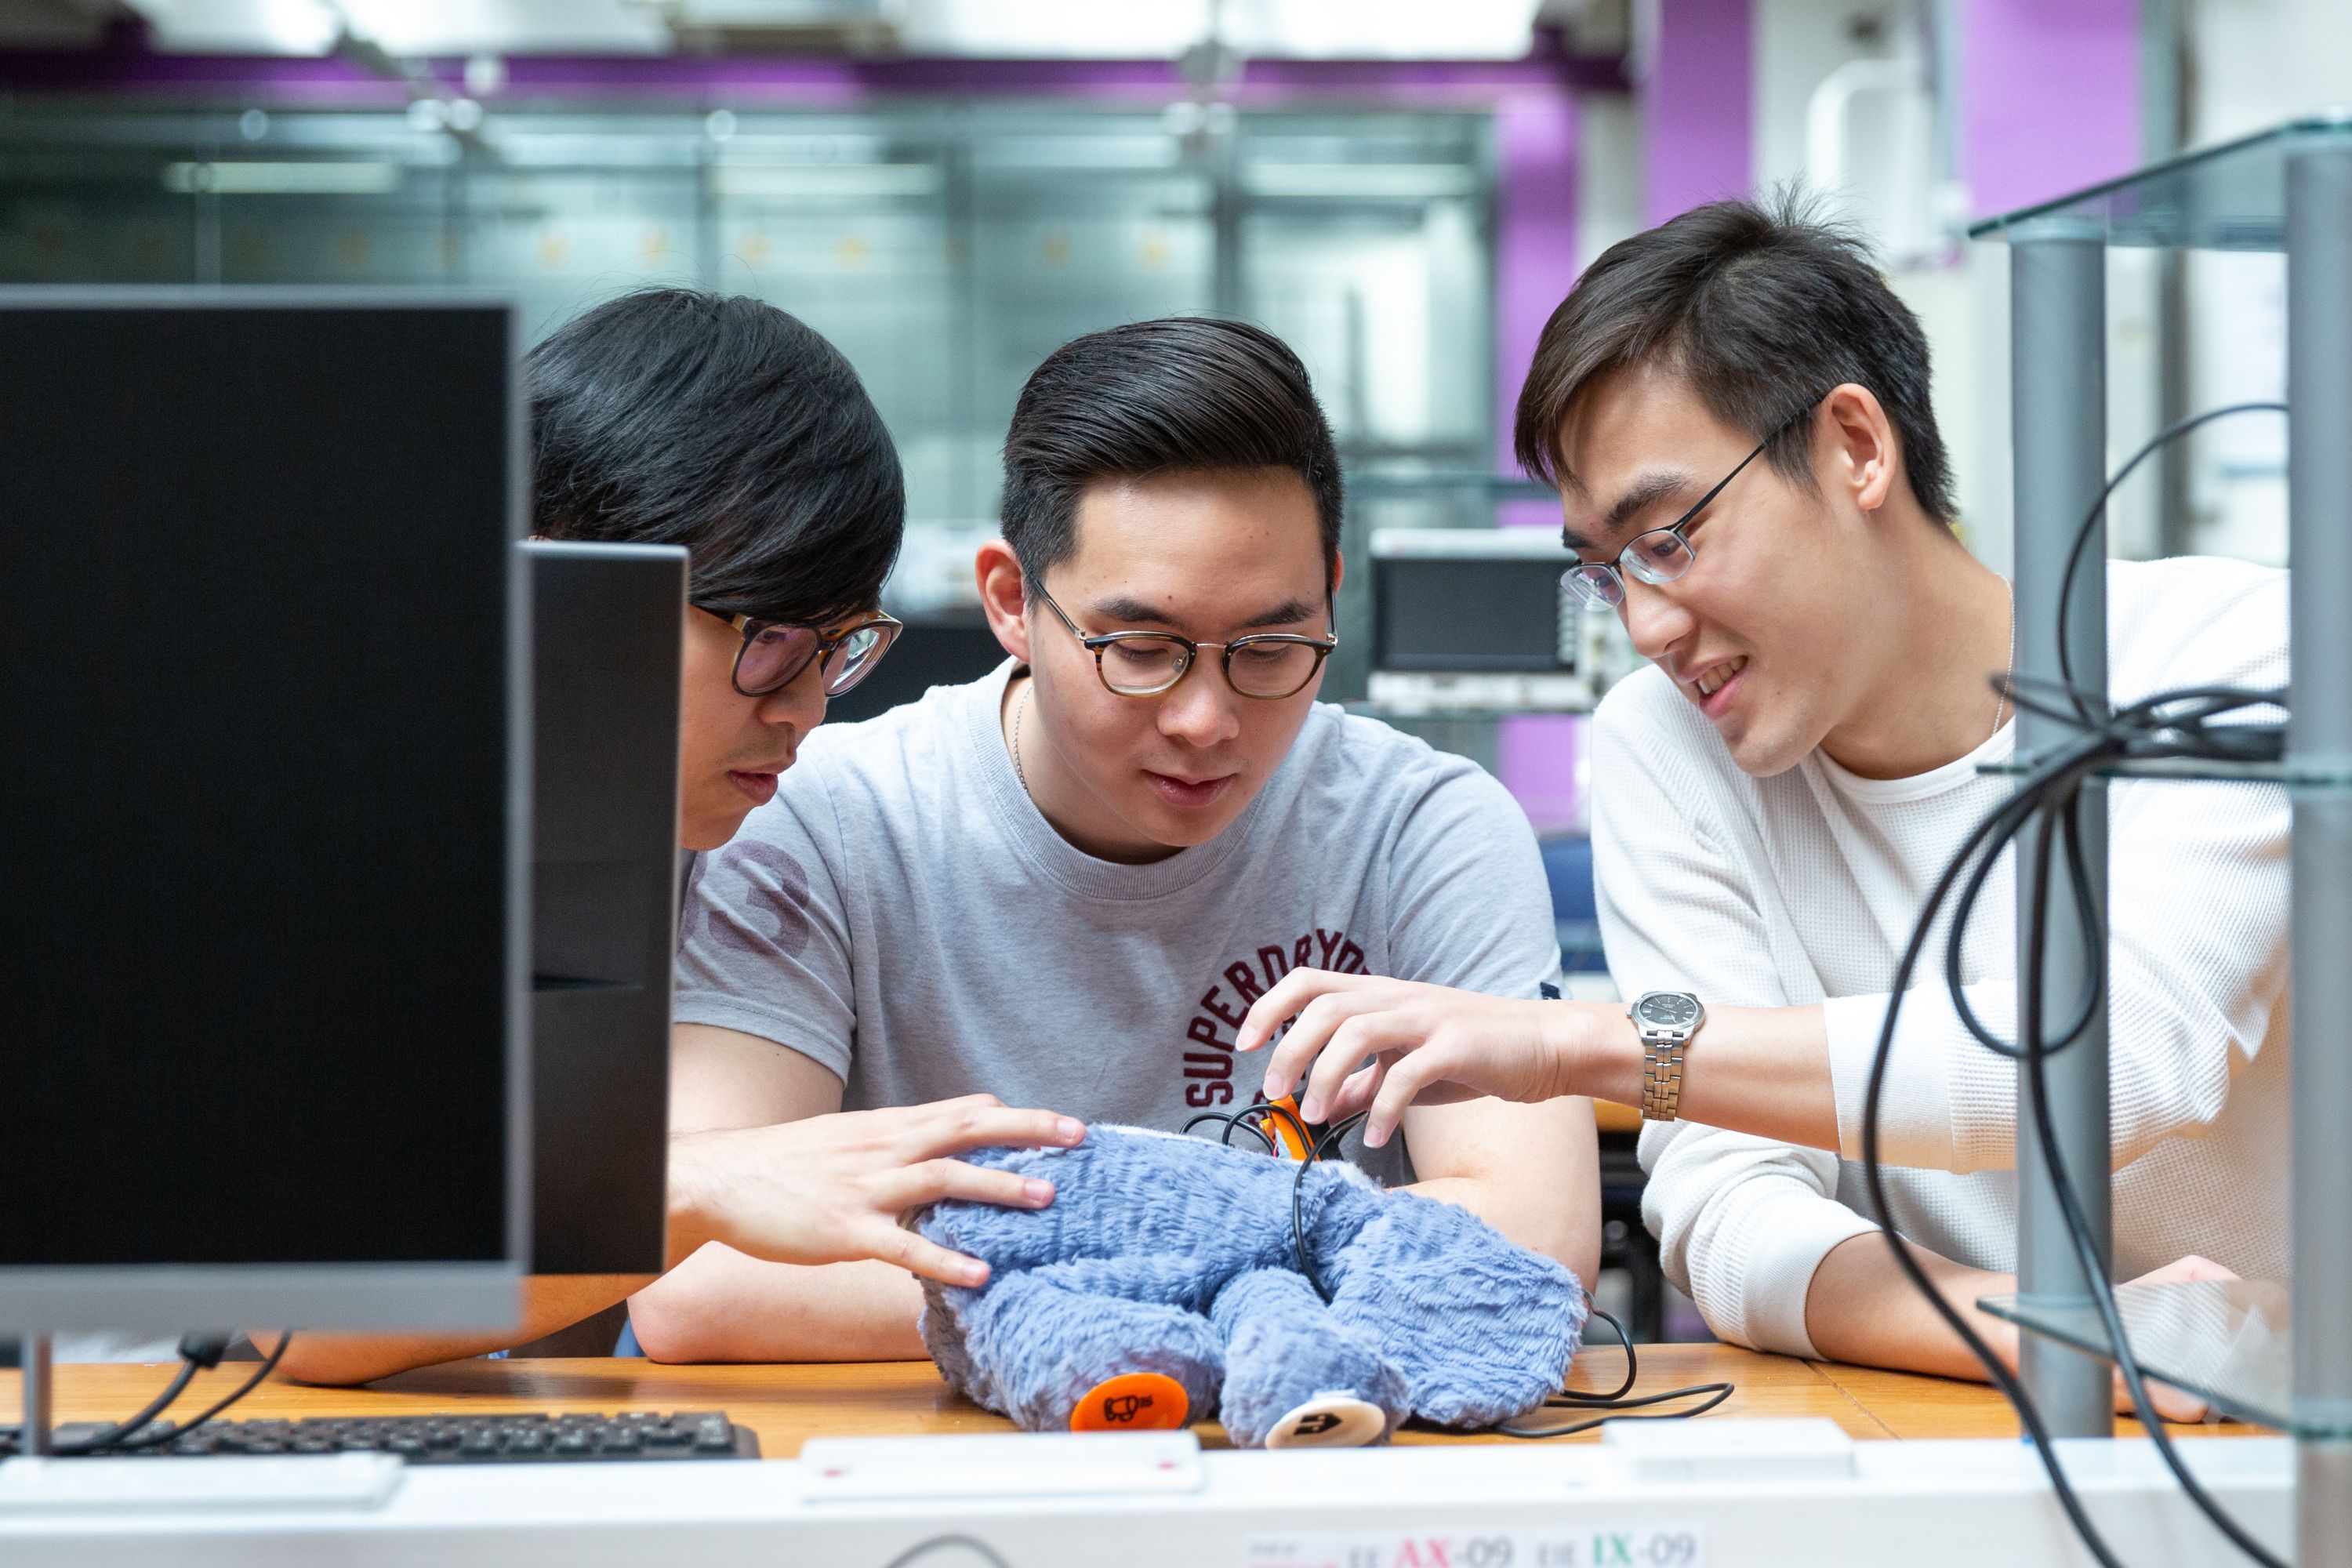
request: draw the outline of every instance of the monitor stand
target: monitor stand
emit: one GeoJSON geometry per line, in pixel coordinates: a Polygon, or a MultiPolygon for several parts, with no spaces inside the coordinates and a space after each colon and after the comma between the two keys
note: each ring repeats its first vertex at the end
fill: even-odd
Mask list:
{"type": "Polygon", "coordinates": [[[17,1452],[27,1458],[47,1458],[53,1450],[53,1370],[51,1357],[52,1340],[47,1335],[26,1336],[21,1342],[22,1415],[17,1452]]]}

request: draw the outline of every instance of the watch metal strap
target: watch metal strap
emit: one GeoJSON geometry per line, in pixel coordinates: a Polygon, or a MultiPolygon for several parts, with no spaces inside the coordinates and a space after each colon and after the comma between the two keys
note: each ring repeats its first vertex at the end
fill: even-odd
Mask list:
{"type": "Polygon", "coordinates": [[[1690,1036],[1650,1031],[1646,1026],[1641,1033],[1645,1058],[1641,1113],[1646,1121],[1671,1121],[1677,1120],[1682,1073],[1690,1036]]]}

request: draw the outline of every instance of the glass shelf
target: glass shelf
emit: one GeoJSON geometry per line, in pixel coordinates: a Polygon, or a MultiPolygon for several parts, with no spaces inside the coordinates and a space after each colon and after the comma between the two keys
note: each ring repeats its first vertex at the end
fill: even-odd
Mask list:
{"type": "MultiPolygon", "coordinates": [[[[2145,1373],[2202,1396],[2222,1413],[2262,1426],[2293,1430],[2288,1290],[2282,1285],[2246,1279],[2117,1286],[2115,1293],[2126,1333],[2145,1373]]],[[[2110,1360],[2110,1344],[2093,1305],[2026,1304],[2014,1295],[1984,1298],[1979,1308],[2028,1331],[2110,1360]]],[[[2347,1436],[2352,1433],[2305,1430],[2304,1436],[2347,1436]]]]}
{"type": "MultiPolygon", "coordinates": [[[[2149,759],[2122,762],[2095,770],[2097,776],[2108,778],[2133,778],[2223,783],[2280,784],[2299,790],[2352,790],[2352,768],[2304,764],[2289,762],[2233,763],[2221,761],[2181,759],[2149,759]]],[[[2031,754],[2004,762],[1979,763],[1976,772],[1984,776],[2021,777],[2032,773],[2044,759],[2031,754]]]]}
{"type": "Polygon", "coordinates": [[[2102,230],[2108,245],[2273,252],[2284,249],[2285,166],[2291,154],[2312,146],[2352,146],[2352,107],[2292,121],[2254,135],[2190,153],[2058,199],[1984,220],[1969,228],[1970,237],[2004,239],[2016,226],[2040,219],[2074,220],[2102,230]]]}
{"type": "Polygon", "coordinates": [[[1550,486],[1519,475],[1463,470],[1409,472],[1351,469],[1346,476],[1349,497],[1414,496],[1459,492],[1483,495],[1504,500],[1533,500],[1558,505],[1559,494],[1550,486]]]}

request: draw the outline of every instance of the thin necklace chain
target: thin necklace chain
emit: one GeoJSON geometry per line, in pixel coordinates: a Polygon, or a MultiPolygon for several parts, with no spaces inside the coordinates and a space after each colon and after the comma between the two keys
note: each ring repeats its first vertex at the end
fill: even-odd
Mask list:
{"type": "Polygon", "coordinates": [[[1018,778],[1025,795],[1030,793],[1026,781],[1021,749],[1022,724],[1034,686],[1034,677],[1032,683],[1024,686],[1016,708],[1013,734],[1012,754],[1018,778]]]}

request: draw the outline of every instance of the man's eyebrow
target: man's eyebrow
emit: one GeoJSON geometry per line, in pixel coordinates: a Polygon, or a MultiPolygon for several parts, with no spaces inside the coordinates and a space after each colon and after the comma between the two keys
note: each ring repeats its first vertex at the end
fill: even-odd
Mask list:
{"type": "Polygon", "coordinates": [[[1236,629],[1249,630],[1292,624],[1316,617],[1321,613],[1321,607],[1297,598],[1292,598],[1239,623],[1236,629]]]}
{"type": "MultiPolygon", "coordinates": [[[[1658,469],[1643,473],[1617,499],[1601,526],[1601,536],[1611,538],[1622,531],[1626,525],[1659,501],[1678,492],[1693,483],[1693,477],[1685,470],[1658,469]]],[[[1564,527],[1562,536],[1564,546],[1579,552],[1599,547],[1593,542],[1564,527]]]]}
{"type": "Polygon", "coordinates": [[[1112,622],[1150,625],[1181,630],[1174,619],[1142,600],[1118,595],[1110,598],[1090,602],[1088,607],[1093,617],[1112,622]]]}
{"type": "MultiPolygon", "coordinates": [[[[1184,629],[1180,623],[1146,602],[1123,595],[1088,604],[1093,616],[1105,621],[1167,627],[1180,632],[1184,629]]],[[[1236,629],[1244,631],[1294,623],[1314,617],[1320,613],[1319,607],[1294,597],[1239,623],[1236,629]]]]}

